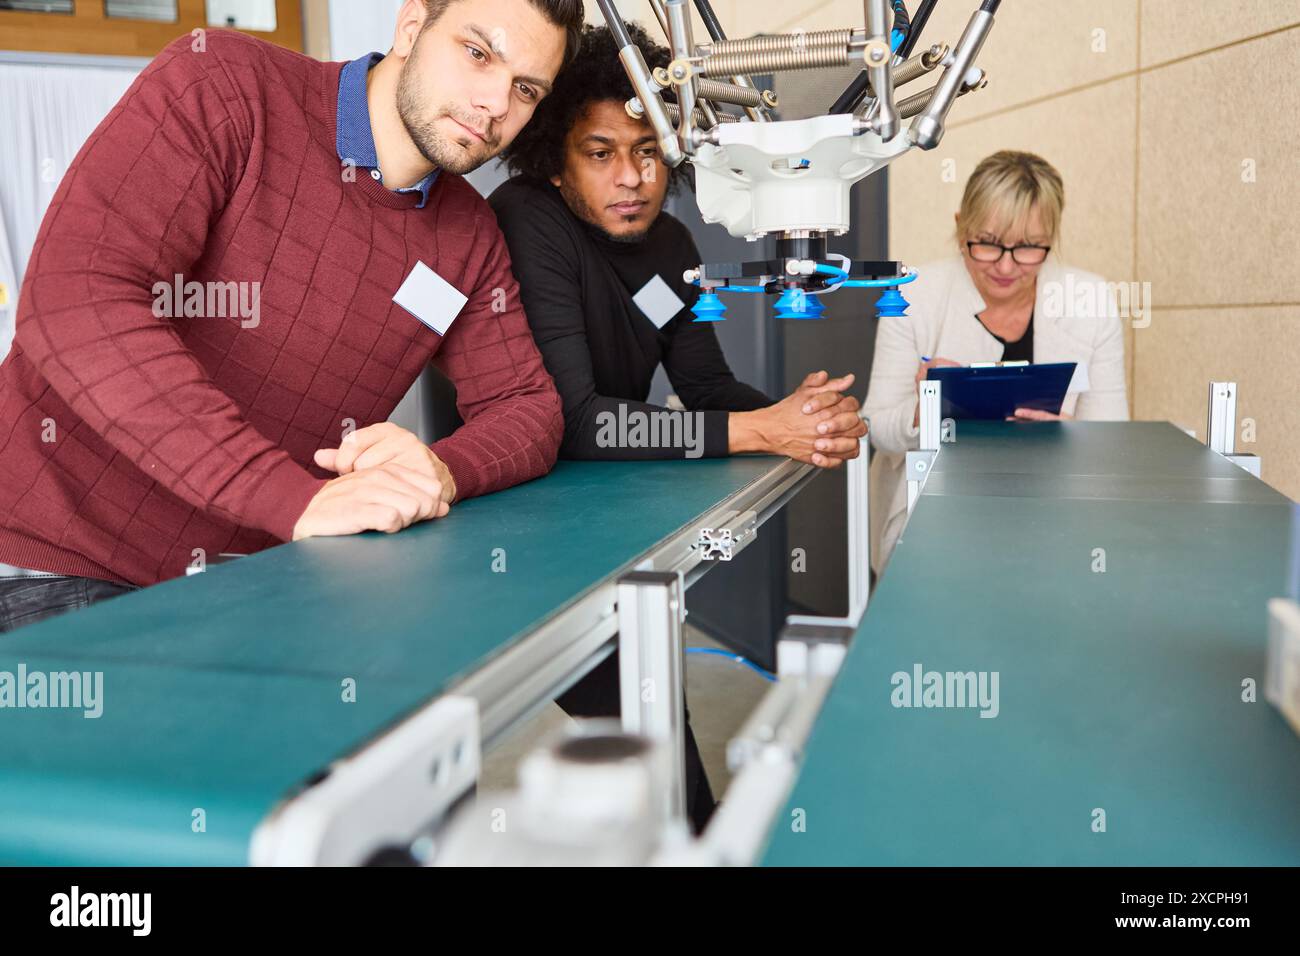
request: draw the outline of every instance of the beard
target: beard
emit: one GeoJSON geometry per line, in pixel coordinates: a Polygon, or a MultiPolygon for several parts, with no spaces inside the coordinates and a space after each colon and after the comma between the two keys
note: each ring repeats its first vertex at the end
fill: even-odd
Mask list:
{"type": "Polygon", "coordinates": [[[614,243],[635,244],[641,242],[646,236],[654,220],[636,232],[615,234],[607,231],[600,223],[600,219],[592,208],[583,198],[580,193],[562,179],[559,188],[562,196],[572,212],[600,234],[602,238],[614,243]]]}
{"type": "Polygon", "coordinates": [[[430,106],[426,95],[420,85],[414,69],[417,57],[413,50],[412,56],[404,63],[398,81],[397,96],[397,110],[406,130],[422,156],[437,167],[461,176],[479,167],[498,154],[502,147],[500,136],[492,132],[491,127],[481,130],[481,119],[454,105],[430,106]],[[442,117],[449,117],[472,129],[481,131],[485,139],[480,141],[465,134],[472,141],[469,149],[450,139],[439,130],[436,124],[442,117]]]}

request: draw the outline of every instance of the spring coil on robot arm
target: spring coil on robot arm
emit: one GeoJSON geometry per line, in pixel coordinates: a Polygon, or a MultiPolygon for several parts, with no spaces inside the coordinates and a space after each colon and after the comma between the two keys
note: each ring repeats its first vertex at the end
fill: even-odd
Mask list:
{"type": "Polygon", "coordinates": [[[845,65],[850,61],[847,39],[842,46],[811,46],[800,50],[792,49],[787,45],[770,51],[734,53],[713,53],[696,71],[699,76],[727,76],[735,74],[759,74],[776,71],[802,70],[845,65]]]}
{"type": "Polygon", "coordinates": [[[707,47],[708,52],[715,55],[737,53],[776,52],[790,50],[803,50],[827,46],[842,46],[847,47],[852,38],[853,29],[839,29],[759,36],[733,40],[722,40],[714,42],[707,47]]]}
{"type": "MultiPolygon", "coordinates": [[[[671,120],[675,124],[680,120],[680,108],[675,103],[664,103],[671,120]]],[[[695,125],[706,129],[712,125],[698,108],[694,114],[695,125]]],[[[719,111],[716,115],[719,123],[734,123],[739,121],[739,117],[719,111]]]]}

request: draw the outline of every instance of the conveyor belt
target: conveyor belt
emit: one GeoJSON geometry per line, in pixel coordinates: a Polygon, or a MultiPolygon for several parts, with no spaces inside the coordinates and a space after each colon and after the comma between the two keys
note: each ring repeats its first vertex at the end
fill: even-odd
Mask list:
{"type": "Polygon", "coordinates": [[[959,423],[957,443],[945,445],[812,733],[794,792],[775,823],[763,861],[769,865],[1211,865],[1300,863],[1300,740],[1263,697],[1267,599],[1283,592],[1289,501],[1170,425],[1082,423],[1035,425],[959,423]],[[923,670],[999,673],[999,713],[982,719],[977,708],[895,708],[893,674],[923,670]],[[1256,702],[1242,702],[1245,679],[1256,682],[1256,702]]]}
{"type": "Polygon", "coordinates": [[[245,863],[252,831],[278,800],[317,772],[562,614],[576,597],[624,572],[723,501],[783,475],[784,487],[802,487],[813,469],[765,456],[722,460],[561,464],[546,478],[455,506],[448,518],[391,535],[319,539],[283,546],[0,637],[0,671],[103,671],[103,716],[86,720],[78,710],[0,709],[0,862],[38,864],[245,863]],[[356,680],[356,703],[343,703],[342,681],[356,680]],[[194,810],[204,811],[205,832],[192,832],[194,810]],[[504,557],[505,572],[492,570],[497,557],[504,557]]]}

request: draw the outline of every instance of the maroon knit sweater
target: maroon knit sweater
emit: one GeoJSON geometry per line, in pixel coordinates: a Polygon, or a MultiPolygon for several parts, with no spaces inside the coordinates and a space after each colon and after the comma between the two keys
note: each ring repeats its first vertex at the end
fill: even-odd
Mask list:
{"type": "Polygon", "coordinates": [[[384,421],[430,360],[456,384],[463,428],[431,447],[449,468],[463,499],[543,475],[553,465],[563,430],[561,402],[531,338],[502,236],[487,203],[461,177],[441,172],[424,209],[413,208],[420,196],[390,192],[364,171],[346,175],[335,152],[339,63],[325,64],[237,33],[210,30],[203,53],[183,37],[158,55],[87,141],[68,170],[43,221],[23,283],[14,346],[0,367],[0,563],[146,585],[183,574],[196,551],[250,553],[288,539],[307,504],[330,476],[311,462],[315,449],[338,446],[346,429],[384,421]],[[260,320],[154,317],[154,283],[174,284],[177,273],[186,281],[260,283],[260,320]],[[469,298],[444,338],[391,300],[420,260],[469,298]]]}

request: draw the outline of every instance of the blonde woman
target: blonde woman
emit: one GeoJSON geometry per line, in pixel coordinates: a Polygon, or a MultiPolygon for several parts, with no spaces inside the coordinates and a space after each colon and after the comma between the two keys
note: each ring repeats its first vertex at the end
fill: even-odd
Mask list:
{"type": "Polygon", "coordinates": [[[1064,202],[1063,178],[1047,161],[1030,153],[1003,151],[982,160],[967,182],[956,220],[957,256],[919,267],[917,280],[904,289],[911,305],[906,316],[881,318],[878,328],[872,372],[864,408],[876,454],[872,467],[873,567],[882,571],[906,520],[906,484],[903,474],[905,452],[918,447],[918,385],[932,366],[998,361],[1075,362],[1079,365],[1059,415],[1028,409],[1016,410],[1017,420],[1125,420],[1129,417],[1126,393],[1123,328],[1116,306],[1101,277],[1062,265],[1049,253],[1058,240],[1064,202]]]}

